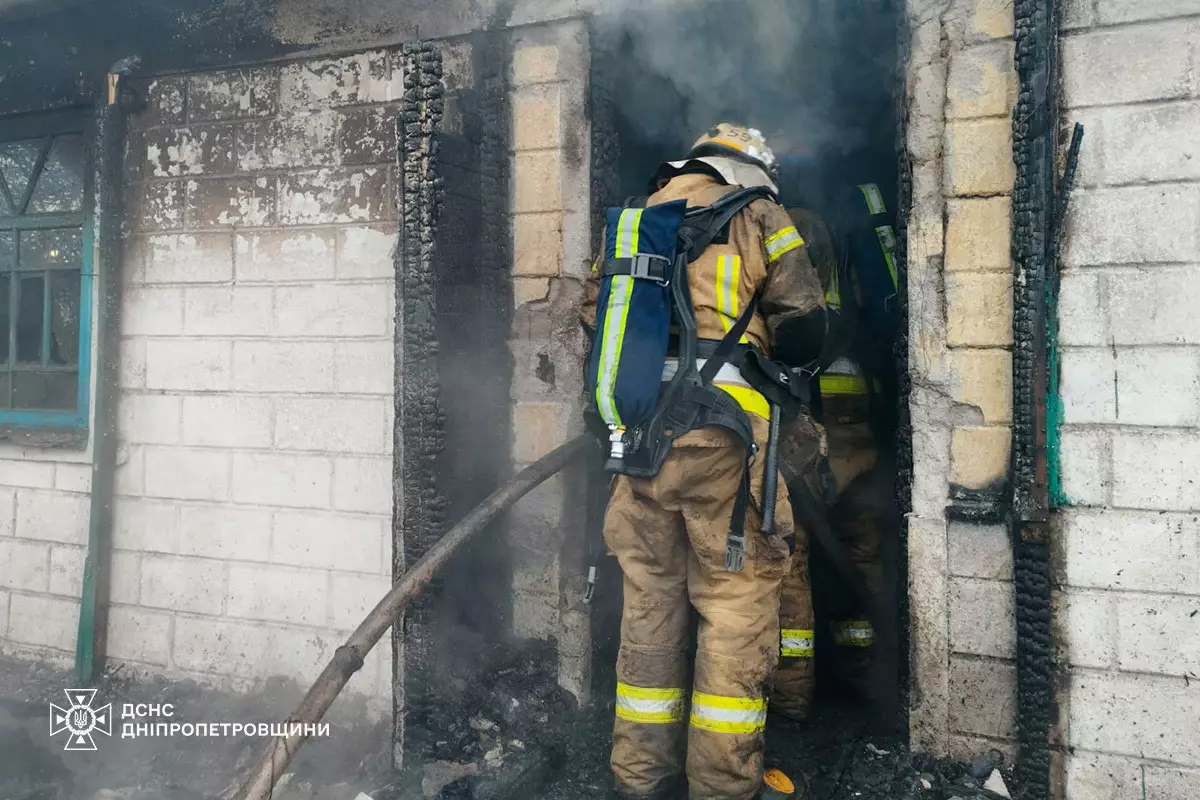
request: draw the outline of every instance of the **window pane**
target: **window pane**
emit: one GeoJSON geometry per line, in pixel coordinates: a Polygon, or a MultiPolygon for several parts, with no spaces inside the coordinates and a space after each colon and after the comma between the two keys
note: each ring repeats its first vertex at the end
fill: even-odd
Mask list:
{"type": "Polygon", "coordinates": [[[57,372],[19,371],[11,373],[13,382],[13,408],[27,410],[75,410],[77,406],[77,394],[78,378],[77,374],[68,372],[57,372]]]}
{"type": "Polygon", "coordinates": [[[0,232],[0,270],[9,270],[13,268],[14,243],[14,234],[10,231],[0,232]]]}
{"type": "Polygon", "coordinates": [[[22,231],[20,235],[20,269],[51,269],[65,267],[82,268],[82,234],[79,228],[22,231]]]}
{"type": "Polygon", "coordinates": [[[41,363],[41,352],[44,312],[44,279],[41,275],[21,278],[19,282],[16,330],[16,358],[18,363],[41,363]]]}
{"type": "Polygon", "coordinates": [[[10,401],[10,374],[6,372],[0,372],[0,409],[7,409],[11,408],[10,401]]]}
{"type": "MultiPolygon", "coordinates": [[[[12,195],[15,203],[19,204],[24,196],[43,144],[42,140],[0,143],[0,169],[12,195]]],[[[11,215],[16,210],[5,210],[11,215]]]]}
{"type": "Polygon", "coordinates": [[[57,271],[51,274],[50,282],[51,290],[50,302],[51,322],[49,363],[59,365],[78,365],[80,324],[80,275],[73,271],[57,271]]]}
{"type": "MultiPolygon", "coordinates": [[[[10,275],[0,275],[0,365],[7,365],[9,357],[11,320],[10,309],[10,299],[11,282],[10,275]]],[[[3,402],[7,401],[7,395],[4,395],[3,402]]]]}
{"type": "Polygon", "coordinates": [[[84,154],[82,137],[74,135],[59,137],[55,140],[43,169],[37,180],[28,211],[30,213],[61,213],[81,210],[83,205],[84,177],[84,154]]]}

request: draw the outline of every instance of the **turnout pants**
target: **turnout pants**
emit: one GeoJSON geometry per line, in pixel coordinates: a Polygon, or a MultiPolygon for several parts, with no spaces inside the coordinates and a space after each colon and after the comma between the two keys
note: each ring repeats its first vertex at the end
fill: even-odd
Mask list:
{"type": "MultiPolygon", "coordinates": [[[[890,501],[890,497],[876,498],[868,496],[874,487],[862,482],[856,485],[855,481],[874,470],[878,461],[878,450],[868,425],[864,423],[836,424],[829,427],[829,464],[836,481],[838,496],[831,519],[833,529],[846,547],[868,590],[877,596],[881,593],[883,577],[880,559],[881,526],[883,522],[882,505],[890,501]]],[[[874,644],[874,628],[866,618],[857,597],[847,588],[842,591],[833,606],[833,616],[830,622],[833,641],[837,647],[865,650],[874,644]]]]}
{"type": "MultiPolygon", "coordinates": [[[[829,466],[835,480],[838,496],[830,521],[833,530],[843,542],[870,591],[878,593],[882,590],[882,570],[879,562],[880,518],[870,503],[857,503],[858,494],[845,492],[856,479],[874,469],[877,461],[877,449],[867,424],[834,424],[826,427],[829,466]]],[[[796,556],[782,586],[780,660],[772,701],[773,709],[793,719],[805,719],[810,714],[815,685],[815,668],[813,646],[815,638],[814,615],[808,559],[808,538],[802,531],[801,521],[796,519],[797,543],[796,556]]],[[[831,633],[836,645],[866,651],[874,642],[874,630],[853,597],[843,595],[834,603],[835,617],[831,621],[831,633]]],[[[805,463],[794,468],[792,480],[806,480],[816,496],[821,496],[815,480],[815,464],[805,463]]]]}
{"type": "Polygon", "coordinates": [[[772,710],[792,719],[805,720],[810,713],[815,685],[814,640],[814,612],[809,573],[807,532],[796,519],[797,545],[790,571],[783,582],[780,612],[780,661],[771,698],[772,710]]]}
{"type": "MultiPolygon", "coordinates": [[[[781,593],[780,621],[781,633],[779,645],[780,661],[771,698],[771,709],[793,719],[805,719],[810,711],[815,681],[814,660],[814,615],[809,570],[809,533],[798,516],[794,521],[796,533],[796,548],[789,573],[785,577],[781,593]]],[[[780,470],[792,491],[807,491],[814,499],[822,496],[818,470],[821,460],[828,453],[826,433],[805,413],[781,433],[780,470]]]]}
{"type": "Polygon", "coordinates": [[[616,477],[604,525],[606,544],[620,562],[624,577],[624,600],[611,766],[619,795],[632,798],[653,798],[672,788],[685,771],[692,800],[750,800],[761,787],[763,768],[763,732],[766,716],[766,693],[778,660],[780,585],[788,569],[792,514],[783,481],[779,481],[775,533],[769,536],[760,530],[766,420],[751,415],[760,455],[751,465],[751,499],[745,519],[746,556],[744,570],[736,574],[725,569],[726,541],[745,460],[743,446],[721,428],[695,430],[677,440],[659,475],[647,480],[616,477]],[[688,686],[689,608],[696,607],[700,618],[693,680],[688,686]]]}

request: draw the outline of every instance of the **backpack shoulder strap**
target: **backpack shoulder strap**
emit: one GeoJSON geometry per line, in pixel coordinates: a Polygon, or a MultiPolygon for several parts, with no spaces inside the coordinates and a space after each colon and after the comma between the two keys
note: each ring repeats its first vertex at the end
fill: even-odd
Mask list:
{"type": "Polygon", "coordinates": [[[697,259],[711,243],[714,238],[728,225],[735,216],[756,200],[761,199],[776,200],[775,194],[765,187],[746,187],[730,192],[709,206],[689,212],[685,218],[684,228],[691,231],[690,237],[687,241],[687,259],[689,263],[697,259]]]}

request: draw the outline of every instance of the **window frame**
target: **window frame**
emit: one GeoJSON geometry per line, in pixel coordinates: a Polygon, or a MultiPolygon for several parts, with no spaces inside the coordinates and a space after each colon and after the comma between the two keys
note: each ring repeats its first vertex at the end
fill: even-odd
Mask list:
{"type": "Polygon", "coordinates": [[[77,108],[50,112],[38,112],[11,117],[0,117],[0,143],[72,134],[80,134],[83,147],[83,203],[81,212],[7,218],[0,215],[0,232],[72,227],[81,226],[82,254],[79,273],[80,289],[78,359],[76,406],[74,410],[0,409],[0,438],[14,438],[13,432],[27,433],[41,430],[53,432],[86,432],[90,426],[94,285],[96,276],[94,247],[95,181],[94,171],[95,157],[94,115],[91,109],[77,108]]]}

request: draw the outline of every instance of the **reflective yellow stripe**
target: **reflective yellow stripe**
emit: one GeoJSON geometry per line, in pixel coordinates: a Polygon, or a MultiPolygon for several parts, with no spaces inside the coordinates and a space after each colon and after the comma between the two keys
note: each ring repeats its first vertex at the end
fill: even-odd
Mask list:
{"type": "Polygon", "coordinates": [[[636,254],[639,242],[639,228],[640,220],[644,209],[625,209],[619,218],[615,249],[615,258],[629,258],[636,254]]]}
{"type": "Polygon", "coordinates": [[[823,396],[844,395],[862,395],[868,393],[868,386],[864,377],[856,375],[825,374],[820,376],[819,382],[820,386],[820,392],[823,396]]]}
{"type": "Polygon", "coordinates": [[[830,283],[825,295],[827,307],[832,310],[840,310],[841,306],[840,287],[840,278],[836,264],[830,278],[830,283]]]}
{"type": "Polygon", "coordinates": [[[792,225],[779,231],[766,239],[764,245],[770,263],[777,260],[783,255],[803,245],[804,241],[797,229],[792,225]]]}
{"type": "Polygon", "coordinates": [[[894,290],[898,287],[897,274],[894,253],[897,243],[896,235],[893,229],[890,225],[876,227],[877,238],[887,263],[894,290]]]}
{"type": "Polygon", "coordinates": [[[617,687],[616,714],[618,718],[633,722],[652,724],[663,724],[682,721],[684,714],[684,690],[680,688],[651,688],[637,687],[619,682],[617,687]]]}
{"type": "Polygon", "coordinates": [[[814,654],[813,645],[815,631],[803,629],[781,629],[781,657],[812,658],[814,654]]]}
{"type": "Polygon", "coordinates": [[[713,383],[723,390],[736,400],[741,407],[748,413],[755,414],[769,421],[770,415],[770,408],[769,403],[763,395],[750,387],[733,384],[717,383],[713,383]]]}
{"type": "Polygon", "coordinates": [[[637,699],[666,701],[675,700],[682,700],[684,693],[683,688],[650,688],[633,686],[619,681],[617,688],[617,696],[637,699]]]}
{"type": "Polygon", "coordinates": [[[865,620],[852,620],[833,623],[831,627],[835,644],[845,647],[870,647],[874,640],[874,632],[871,623],[865,620]]]}
{"type": "Polygon", "coordinates": [[[761,698],[756,699],[721,696],[695,692],[692,697],[691,725],[700,729],[719,733],[752,734],[764,729],[767,714],[766,700],[761,698]]]}
{"type": "MultiPolygon", "coordinates": [[[[719,255],[717,262],[716,288],[717,302],[717,309],[720,314],[724,331],[728,333],[736,322],[739,312],[739,301],[738,294],[740,286],[740,272],[741,258],[737,255],[719,255]]],[[[748,343],[747,339],[744,333],[740,339],[740,343],[748,343]]]]}
{"type": "MultiPolygon", "coordinates": [[[[615,405],[614,395],[617,370],[624,341],[624,336],[634,284],[631,276],[613,276],[606,308],[604,323],[605,333],[601,348],[596,393],[597,407],[606,424],[619,426],[623,424],[615,405]]],[[[639,235],[638,228],[643,209],[626,209],[619,218],[616,239],[615,258],[630,257],[636,253],[639,235]]]]}
{"type": "Polygon", "coordinates": [[[871,215],[881,214],[886,212],[886,206],[881,192],[877,184],[871,183],[858,186],[863,195],[871,215]]]}
{"type": "Polygon", "coordinates": [[[599,377],[596,390],[597,405],[602,417],[608,425],[622,426],[622,422],[615,406],[614,393],[617,367],[623,346],[624,334],[633,287],[633,279],[629,276],[613,276],[606,308],[605,321],[605,333],[600,356],[599,377]]]}
{"type": "Polygon", "coordinates": [[[884,252],[884,254],[892,280],[894,290],[898,288],[897,270],[895,262],[894,252],[890,250],[884,252]]]}
{"type": "Polygon", "coordinates": [[[766,698],[747,698],[715,695],[698,692],[693,693],[693,706],[700,705],[707,708],[742,710],[766,710],[766,698]]]}

